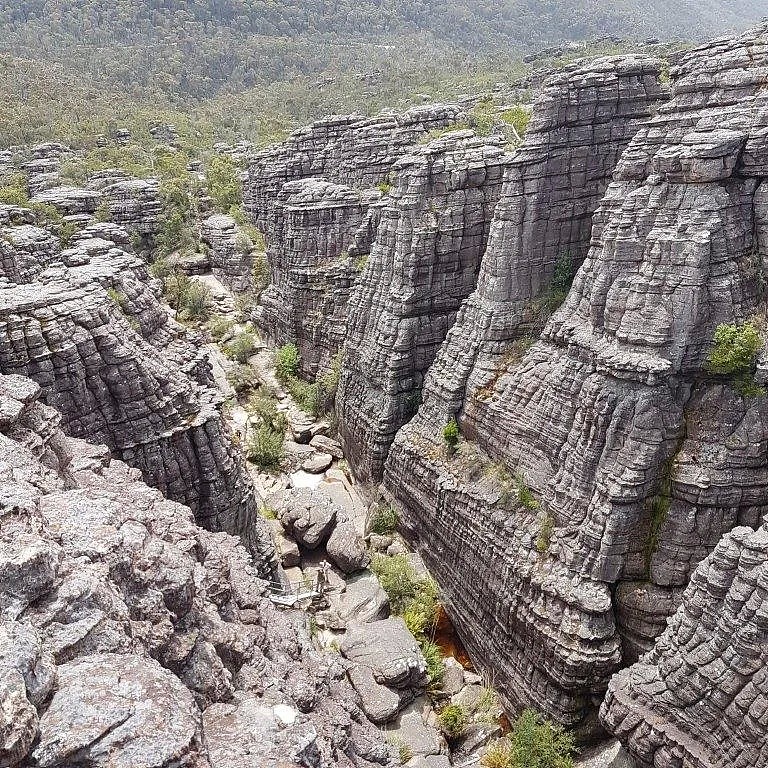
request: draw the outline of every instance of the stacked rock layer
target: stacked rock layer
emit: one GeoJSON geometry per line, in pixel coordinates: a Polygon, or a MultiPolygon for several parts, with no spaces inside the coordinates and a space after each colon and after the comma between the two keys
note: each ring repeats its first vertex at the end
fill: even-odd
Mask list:
{"type": "Polygon", "coordinates": [[[34,382],[19,376],[0,376],[0,731],[0,763],[7,766],[62,768],[77,765],[110,768],[271,768],[276,765],[366,767],[389,762],[389,750],[361,710],[339,656],[328,658],[316,652],[300,614],[279,612],[269,600],[245,549],[232,537],[203,530],[195,525],[191,511],[142,483],[138,472],[111,458],[106,448],[63,436],[58,413],[40,402],[41,390],[34,382]]]}
{"type": "Polygon", "coordinates": [[[451,132],[401,159],[394,167],[395,183],[391,193],[377,210],[377,230],[365,268],[350,300],[343,364],[337,400],[340,434],[345,444],[345,454],[358,478],[368,481],[380,481],[390,444],[399,428],[414,414],[419,404],[423,378],[451,326],[461,303],[474,289],[493,214],[501,190],[504,167],[509,158],[499,146],[486,139],[474,138],[470,131],[451,132]]]}
{"type": "MultiPolygon", "coordinates": [[[[403,522],[439,582],[472,656],[495,672],[497,682],[513,711],[532,704],[587,739],[599,732],[596,713],[610,676],[623,660],[610,583],[620,578],[644,579],[649,517],[645,507],[657,492],[663,452],[680,434],[673,427],[634,418],[649,402],[671,416],[670,401],[647,389],[645,372],[634,385],[626,375],[611,376],[592,346],[542,341],[525,356],[526,336],[541,329],[543,311],[553,298],[556,272],[580,266],[589,249],[591,220],[622,152],[665,97],[658,60],[620,56],[569,69],[545,85],[523,145],[509,166],[474,294],[466,301],[427,377],[420,412],[396,437],[386,467],[385,484],[403,512],[403,522]],[[442,427],[456,416],[464,441],[457,456],[450,458],[442,444],[442,427]]],[[[583,306],[583,313],[572,319],[574,333],[588,334],[591,324],[602,321],[599,300],[578,301],[583,277],[593,262],[601,274],[594,280],[605,292],[619,275],[612,259],[605,259],[598,225],[592,234],[593,247],[564,306],[546,328],[547,340],[572,306],[583,306]]],[[[607,350],[617,344],[601,331],[596,335],[607,350]]],[[[647,620],[635,633],[638,638],[655,630],[647,620]]],[[[636,271],[639,259],[630,265],[625,249],[626,270],[636,271]]]]}
{"type": "Polygon", "coordinates": [[[128,464],[141,470],[146,481],[173,499],[189,505],[206,527],[241,535],[266,574],[273,566],[273,550],[270,538],[258,517],[254,490],[218,408],[221,399],[212,384],[209,364],[171,320],[150,286],[145,263],[102,236],[117,228],[112,225],[94,225],[94,231],[81,233],[76,246],[60,253],[60,259],[46,268],[45,259],[40,258],[36,269],[31,269],[26,239],[22,240],[9,228],[5,243],[21,242],[15,261],[5,257],[6,281],[0,280],[0,372],[31,377],[43,387],[46,402],[60,411],[68,434],[105,443],[128,464]],[[8,282],[25,277],[27,282],[8,282]]]}

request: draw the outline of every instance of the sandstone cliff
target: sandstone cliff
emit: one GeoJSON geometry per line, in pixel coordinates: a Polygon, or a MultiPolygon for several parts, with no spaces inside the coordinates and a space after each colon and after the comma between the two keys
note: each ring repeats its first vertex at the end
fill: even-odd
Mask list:
{"type": "MultiPolygon", "coordinates": [[[[445,591],[469,648],[492,668],[514,709],[532,702],[585,736],[595,732],[594,712],[613,672],[652,646],[696,566],[735,524],[757,525],[765,511],[765,398],[750,396],[733,379],[709,376],[704,365],[718,324],[746,320],[759,309],[763,231],[761,100],[764,92],[765,28],[734,41],[722,42],[687,55],[673,72],[673,98],[626,148],[594,219],[590,248],[565,301],[528,353],[516,346],[526,305],[552,272],[532,268],[548,243],[521,237],[520,256],[510,258],[490,240],[476,294],[468,300],[426,381],[424,405],[416,419],[398,434],[387,467],[386,484],[403,508],[405,522],[445,591]],[[441,456],[439,426],[455,414],[466,441],[455,460],[441,456]]],[[[576,264],[589,239],[579,227],[554,236],[555,252],[569,245],[576,264]]],[[[525,234],[525,218],[508,232],[525,234]]]]}
{"type": "Polygon", "coordinates": [[[345,352],[337,400],[337,413],[346,456],[358,478],[380,481],[386,455],[397,430],[414,414],[419,404],[422,381],[462,302],[474,288],[495,207],[501,190],[504,167],[509,160],[498,140],[475,138],[471,131],[457,131],[415,149],[394,165],[395,184],[377,212],[377,227],[364,270],[350,300],[345,340],[345,352]]]}
{"type": "Polygon", "coordinates": [[[3,264],[6,280],[0,282],[0,372],[28,375],[43,387],[46,402],[60,411],[68,434],[105,443],[123,460],[142,471],[145,480],[176,501],[189,505],[206,527],[241,535],[265,572],[273,568],[272,543],[258,519],[253,487],[219,411],[221,397],[213,386],[209,363],[171,319],[150,286],[145,263],[104,237],[128,238],[113,225],[96,225],[80,234],[76,245],[51,260],[49,241],[36,229],[36,239],[30,240],[28,227],[5,229],[3,264]],[[29,258],[29,242],[43,243],[36,263],[29,258]]]}

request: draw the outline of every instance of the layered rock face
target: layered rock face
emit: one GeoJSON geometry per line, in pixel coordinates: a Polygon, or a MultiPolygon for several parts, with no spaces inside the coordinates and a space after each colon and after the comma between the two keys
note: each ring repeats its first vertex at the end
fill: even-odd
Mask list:
{"type": "Polygon", "coordinates": [[[276,344],[295,343],[301,355],[301,373],[311,379],[329,367],[334,356],[341,348],[346,328],[347,306],[351,289],[360,272],[358,264],[349,251],[367,208],[367,197],[349,187],[317,179],[292,181],[284,185],[272,209],[269,227],[270,236],[267,254],[271,278],[269,287],[262,294],[256,320],[261,331],[276,344]]]}
{"type": "Polygon", "coordinates": [[[474,138],[472,132],[458,130],[417,149],[394,165],[395,185],[377,213],[376,235],[366,266],[350,300],[344,358],[337,400],[339,428],[350,465],[358,478],[368,481],[380,481],[389,448],[396,432],[418,409],[423,379],[456,316],[460,304],[474,289],[493,214],[501,189],[505,164],[511,159],[501,147],[487,139],[474,138]]]}
{"type": "Polygon", "coordinates": [[[431,131],[457,124],[464,115],[459,105],[426,105],[413,108],[401,114],[382,114],[369,118],[360,115],[332,116],[316,122],[293,133],[285,142],[255,155],[249,164],[247,181],[244,186],[244,206],[258,226],[266,233],[269,242],[269,218],[271,209],[285,182],[321,176],[329,180],[361,189],[369,188],[386,181],[393,166],[403,153],[431,131]]]}
{"type": "MultiPolygon", "coordinates": [[[[643,217],[645,203],[611,190],[596,219],[605,222],[612,198],[619,209],[614,230],[622,240],[607,236],[605,224],[596,224],[589,255],[564,306],[547,326],[543,340],[526,355],[519,339],[541,327],[540,307],[550,292],[557,264],[580,265],[590,243],[589,223],[621,152],[664,97],[659,62],[641,56],[599,60],[588,69],[573,68],[546,84],[524,143],[509,167],[475,291],[464,305],[426,380],[421,410],[396,438],[386,466],[385,485],[402,508],[404,524],[442,588],[467,647],[480,664],[494,669],[497,682],[513,711],[532,704],[588,739],[597,732],[596,711],[610,676],[621,663],[622,650],[610,585],[617,580],[647,579],[646,554],[651,514],[646,509],[660,489],[664,464],[681,435],[673,420],[676,386],[660,387],[659,369],[630,345],[625,351],[614,324],[641,302],[626,299],[640,290],[644,249],[654,250],[647,233],[669,215],[643,217]],[[449,418],[456,416],[465,442],[456,457],[446,456],[441,433],[449,418]],[[584,297],[586,275],[593,271],[594,294],[584,297]],[[621,300],[611,295],[631,282],[621,300]]],[[[635,641],[655,632],[653,616],[636,626],[635,641]]],[[[686,583],[686,567],[672,579],[652,579],[670,588],[686,583]]],[[[710,338],[718,317],[712,316],[701,337],[710,338]]],[[[637,325],[647,335],[654,313],[637,325]]],[[[658,303],[658,290],[643,293],[658,303]]]]}
{"type": "Polygon", "coordinates": [[[0,372],[26,375],[42,385],[47,403],[59,410],[70,435],[105,443],[130,465],[141,470],[145,480],[171,498],[189,505],[206,527],[241,535],[265,573],[270,572],[274,563],[272,541],[258,517],[253,487],[218,409],[221,397],[213,385],[208,361],[172,321],[152,290],[144,262],[101,237],[116,226],[95,225],[96,232],[82,232],[76,246],[61,253],[60,260],[46,269],[42,258],[34,271],[23,249],[0,285],[0,372]],[[18,284],[7,279],[19,280],[23,271],[28,282],[18,284]]]}
{"type": "Polygon", "coordinates": [[[274,609],[245,549],[231,536],[204,531],[194,523],[192,512],[142,483],[138,472],[111,458],[106,448],[63,436],[58,413],[42,403],[38,385],[19,376],[0,376],[0,762],[8,766],[164,768],[172,764],[200,768],[268,768],[282,763],[312,768],[318,765],[363,766],[388,763],[389,750],[360,709],[339,657],[325,657],[314,650],[302,616],[274,609]]]}
{"type": "Polygon", "coordinates": [[[201,225],[201,239],[209,246],[209,258],[213,274],[217,279],[236,293],[244,293],[252,289],[253,244],[245,234],[240,232],[237,222],[232,217],[218,214],[205,219],[201,225]]]}
{"type": "Polygon", "coordinates": [[[764,525],[756,530],[740,527],[727,534],[694,573],[679,608],[652,651],[633,666],[613,676],[600,716],[608,729],[622,741],[640,768],[669,768],[682,765],[694,768],[749,768],[768,764],[768,744],[765,739],[765,715],[768,687],[768,528],[764,525]]]}

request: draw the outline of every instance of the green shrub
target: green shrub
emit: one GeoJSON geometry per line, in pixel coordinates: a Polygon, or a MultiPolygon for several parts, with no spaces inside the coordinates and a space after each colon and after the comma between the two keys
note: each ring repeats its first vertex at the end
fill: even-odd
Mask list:
{"type": "Polygon", "coordinates": [[[180,315],[183,320],[204,320],[209,316],[211,309],[212,297],[209,288],[204,284],[198,281],[191,281],[181,299],[182,309],[180,315]]]}
{"type": "Polygon", "coordinates": [[[213,202],[215,210],[220,213],[227,213],[234,207],[240,206],[242,202],[242,183],[240,179],[240,170],[236,164],[230,157],[223,155],[215,155],[211,159],[206,170],[206,180],[208,192],[213,202]]]}
{"type": "Polygon", "coordinates": [[[26,180],[23,175],[17,175],[10,178],[0,189],[0,204],[22,207],[26,207],[29,202],[26,180]]]}
{"type": "Polygon", "coordinates": [[[252,389],[257,386],[258,380],[255,372],[249,365],[237,364],[226,374],[227,381],[238,394],[252,389]]]}
{"type": "Polygon", "coordinates": [[[520,504],[527,509],[532,510],[538,509],[540,505],[527,485],[523,474],[518,472],[515,476],[515,486],[520,504]]]}
{"type": "Polygon", "coordinates": [[[448,738],[454,739],[461,735],[467,723],[467,719],[465,711],[460,705],[454,704],[449,704],[441,710],[438,716],[438,721],[441,728],[448,738]]]}
{"type": "Polygon", "coordinates": [[[406,555],[402,554],[390,557],[378,554],[373,557],[370,568],[376,575],[389,598],[391,610],[396,615],[404,616],[407,612],[412,627],[417,628],[421,625],[420,633],[433,626],[437,618],[438,600],[438,591],[436,583],[428,577],[419,577],[406,555]]]}
{"type": "Polygon", "coordinates": [[[256,429],[251,431],[247,443],[246,453],[248,460],[265,469],[269,469],[280,465],[284,455],[284,433],[275,431],[268,423],[262,423],[256,429]]]}
{"type": "Polygon", "coordinates": [[[270,281],[270,274],[268,262],[264,253],[256,251],[253,256],[253,264],[251,274],[253,289],[258,297],[267,287],[270,281]]]}
{"type": "Polygon", "coordinates": [[[453,452],[458,445],[460,436],[459,427],[456,419],[452,417],[444,428],[442,433],[444,442],[449,451],[453,452]]]}
{"type": "Polygon", "coordinates": [[[396,532],[399,521],[397,511],[389,505],[386,506],[378,505],[371,517],[369,528],[370,532],[382,535],[388,535],[396,532]]]}
{"type": "Polygon", "coordinates": [[[69,221],[62,221],[58,226],[58,236],[64,249],[69,246],[75,234],[79,231],[79,227],[75,222],[69,221]]]}
{"type": "Polygon", "coordinates": [[[97,222],[107,222],[111,220],[111,213],[110,206],[108,201],[102,201],[96,209],[94,213],[94,217],[97,222]]]}
{"type": "Polygon", "coordinates": [[[426,661],[428,677],[428,688],[431,689],[439,688],[442,683],[445,672],[445,668],[443,654],[439,646],[433,641],[428,639],[422,635],[417,637],[420,645],[421,651],[426,661]]]}
{"type": "Polygon", "coordinates": [[[164,289],[166,298],[168,302],[177,312],[181,311],[187,294],[192,284],[190,277],[184,273],[178,270],[174,270],[164,281],[164,289]]]}
{"type": "Polygon", "coordinates": [[[298,372],[300,361],[300,356],[297,348],[295,344],[286,344],[277,349],[275,355],[275,359],[276,375],[279,380],[286,381],[290,378],[296,376],[298,372]]]}
{"type": "Polygon", "coordinates": [[[550,547],[552,533],[554,529],[554,519],[547,513],[541,524],[540,531],[535,543],[536,549],[541,555],[550,547]]]}
{"type": "Polygon", "coordinates": [[[239,363],[244,364],[248,362],[250,358],[255,352],[257,348],[256,340],[253,334],[247,331],[240,331],[226,346],[224,351],[227,357],[239,363]]]}
{"type": "Polygon", "coordinates": [[[385,196],[390,194],[392,188],[392,184],[388,182],[382,182],[377,185],[380,192],[385,196]]]}
{"type": "Polygon", "coordinates": [[[207,327],[214,341],[221,342],[230,332],[234,325],[233,321],[230,319],[220,315],[217,315],[209,320],[207,327]]]}
{"type": "Polygon", "coordinates": [[[514,723],[512,733],[507,737],[498,741],[488,749],[480,762],[487,768],[573,768],[573,757],[576,752],[573,738],[559,726],[552,724],[530,709],[526,709],[514,723]]]}
{"type": "Polygon", "coordinates": [[[505,123],[512,126],[515,130],[520,138],[523,138],[525,134],[532,115],[532,111],[522,106],[518,105],[504,111],[500,115],[500,119],[505,123]]]}
{"type": "Polygon", "coordinates": [[[320,388],[318,383],[309,383],[304,381],[296,376],[290,376],[285,381],[286,388],[298,406],[307,413],[315,417],[320,415],[322,408],[320,388]]]}
{"type": "Polygon", "coordinates": [[[711,373],[721,375],[745,374],[751,371],[755,364],[758,355],[763,346],[763,342],[757,327],[751,322],[723,324],[718,325],[714,337],[714,346],[706,361],[706,369],[711,373]]]}
{"type": "Polygon", "coordinates": [[[277,519],[277,514],[272,508],[265,504],[259,509],[259,513],[262,518],[269,520],[273,520],[277,519]]]}
{"type": "Polygon", "coordinates": [[[162,257],[157,257],[150,266],[149,270],[153,277],[163,280],[163,281],[172,275],[174,271],[173,265],[169,259],[162,257]]]}

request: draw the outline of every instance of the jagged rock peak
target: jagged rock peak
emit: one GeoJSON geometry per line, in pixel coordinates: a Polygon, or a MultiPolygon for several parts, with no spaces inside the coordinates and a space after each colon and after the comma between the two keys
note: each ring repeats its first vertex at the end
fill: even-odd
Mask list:
{"type": "Polygon", "coordinates": [[[0,703],[0,761],[5,765],[55,768],[83,764],[113,768],[164,768],[170,764],[201,768],[269,768],[286,760],[307,767],[322,764],[364,768],[388,762],[389,750],[361,710],[358,697],[348,683],[340,657],[326,657],[315,650],[301,615],[281,612],[271,604],[245,549],[231,536],[205,531],[195,525],[191,511],[142,483],[137,471],[112,458],[106,448],[63,436],[56,411],[40,403],[41,387],[19,376],[0,376],[0,703]]]}

